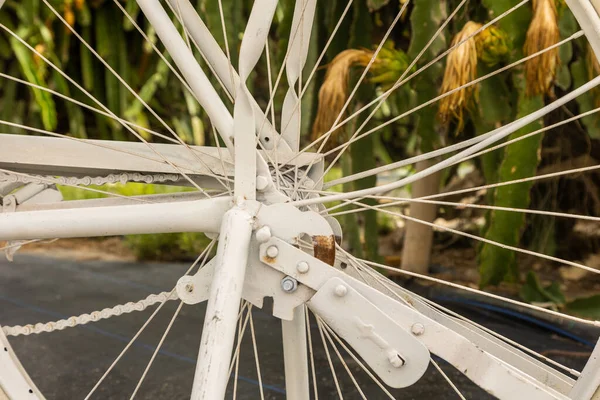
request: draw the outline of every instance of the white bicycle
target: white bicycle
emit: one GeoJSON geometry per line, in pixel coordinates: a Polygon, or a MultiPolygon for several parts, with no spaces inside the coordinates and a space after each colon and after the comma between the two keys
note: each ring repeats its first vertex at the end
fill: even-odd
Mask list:
{"type": "MultiPolygon", "coordinates": [[[[324,186],[325,159],[322,154],[300,149],[299,82],[306,59],[316,0],[297,0],[284,63],[289,89],[284,101],[279,132],[254,99],[246,84],[262,54],[278,0],[255,0],[245,31],[236,70],[205,25],[188,0],[137,0],[140,7],[179,70],[170,67],[207,113],[226,148],[188,146],[154,113],[172,137],[152,132],[175,144],[150,144],[137,132],[140,127],[118,116],[17,34],[0,23],[0,27],[97,104],[91,110],[114,120],[139,139],[139,143],[80,139],[32,128],[39,136],[0,135],[0,195],[3,201],[0,216],[0,240],[10,241],[3,250],[12,250],[31,241],[46,239],[179,232],[204,232],[214,240],[172,290],[135,302],[56,321],[20,326],[2,326],[0,333],[0,398],[18,399],[43,398],[9,344],[9,337],[55,331],[158,305],[152,315],[90,390],[89,399],[167,300],[179,300],[179,306],[130,398],[134,398],[182,306],[208,301],[191,398],[209,400],[224,398],[234,359],[241,349],[235,335],[247,328],[251,306],[262,307],[264,297],[273,297],[273,316],[282,322],[287,399],[307,399],[317,395],[317,382],[310,330],[306,330],[310,310],[316,320],[322,337],[343,361],[337,349],[341,346],[382,390],[382,396],[393,398],[387,387],[407,388],[422,378],[431,362],[444,375],[431,356],[445,360],[481,388],[500,399],[564,399],[587,400],[600,398],[600,347],[596,346],[583,371],[574,371],[399,286],[375,270],[390,267],[354,257],[339,246],[340,226],[325,205],[335,202],[360,206],[358,210],[374,209],[418,222],[415,218],[361,202],[365,198],[380,196],[473,156],[600,84],[599,76],[536,111],[481,136],[410,159],[346,177],[324,186]],[[63,201],[56,184],[92,189],[87,185],[131,181],[194,186],[198,191],[175,194],[127,197],[114,195],[94,200],[63,201]],[[368,189],[338,193],[323,189],[445,154],[446,159],[406,178],[368,189]],[[220,83],[235,102],[231,113],[194,57],[190,42],[197,46],[220,83]],[[168,8],[185,29],[182,37],[168,13],[168,8]],[[215,258],[208,260],[212,247],[218,242],[215,258]]],[[[600,2],[593,0],[565,0],[582,30],[553,47],[584,34],[596,55],[600,55],[600,2]]],[[[599,323],[405,271],[399,273],[433,281],[594,326],[599,323]]],[[[524,0],[496,17],[471,36],[529,2],[524,0]]],[[[43,0],[79,41],[86,43],[47,0],[43,0]]],[[[463,5],[463,0],[426,46],[430,45],[463,5]]],[[[49,88],[36,87],[55,96],[77,101],[49,88]]],[[[360,394],[365,397],[349,368],[345,368],[360,394]]],[[[447,378],[451,389],[464,399],[459,389],[447,378]]],[[[354,115],[337,122],[337,127],[347,123],[354,115]]],[[[385,92],[370,105],[385,101],[385,92]]],[[[561,170],[560,175],[587,170],[561,170]]],[[[404,84],[404,75],[390,91],[404,84]]],[[[460,43],[441,55],[437,61],[454,50],[460,43]]],[[[578,263],[563,261],[596,272],[578,263]]],[[[419,61],[414,58],[408,71],[419,61]]],[[[331,369],[331,356],[325,345],[331,369]]],[[[115,7],[126,10],[115,0],[115,7]]]]}

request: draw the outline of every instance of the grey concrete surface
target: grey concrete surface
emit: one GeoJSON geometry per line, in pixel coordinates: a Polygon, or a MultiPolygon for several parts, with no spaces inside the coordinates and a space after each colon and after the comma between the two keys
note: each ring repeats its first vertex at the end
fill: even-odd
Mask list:
{"type": "MultiPolygon", "coordinates": [[[[171,289],[178,278],[188,268],[188,264],[81,262],[18,254],[14,262],[0,261],[0,325],[26,324],[54,320],[140,299],[150,294],[171,289]]],[[[38,386],[48,399],[82,399],[152,312],[152,309],[61,331],[11,339],[14,349],[38,386]]],[[[190,393],[201,331],[204,306],[184,306],[142,386],[136,399],[188,399],[190,393]]],[[[169,302],[130,349],[94,395],[92,399],[128,399],[176,308],[177,302],[169,302]]],[[[540,351],[560,351],[556,359],[575,368],[582,368],[588,347],[529,324],[486,310],[475,309],[464,305],[452,305],[470,317],[540,351]]],[[[253,315],[257,336],[264,394],[266,399],[285,399],[280,323],[264,310],[255,310],[253,315]]],[[[409,388],[391,391],[397,399],[454,399],[459,398],[431,365],[424,377],[415,385],[409,388]]],[[[241,353],[237,391],[237,399],[260,399],[259,387],[251,343],[247,334],[241,353]]],[[[319,399],[337,399],[336,390],[316,326],[310,326],[315,346],[319,399]]],[[[450,366],[438,359],[442,367],[469,400],[491,398],[450,366]]],[[[383,399],[387,397],[348,355],[343,355],[368,399],[383,399]]],[[[335,359],[337,377],[346,399],[362,399],[340,363],[335,359]]],[[[229,397],[233,394],[233,378],[228,387],[229,397]]]]}

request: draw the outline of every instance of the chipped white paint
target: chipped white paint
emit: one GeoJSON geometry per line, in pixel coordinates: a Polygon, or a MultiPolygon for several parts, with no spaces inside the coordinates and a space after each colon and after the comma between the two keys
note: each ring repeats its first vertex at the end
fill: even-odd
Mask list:
{"type": "Polygon", "coordinates": [[[249,212],[239,207],[235,207],[225,213],[220,231],[220,238],[217,252],[213,278],[210,289],[193,386],[191,400],[211,400],[224,398],[229,377],[228,372],[235,337],[237,316],[241,299],[252,231],[253,217],[249,212]]]}

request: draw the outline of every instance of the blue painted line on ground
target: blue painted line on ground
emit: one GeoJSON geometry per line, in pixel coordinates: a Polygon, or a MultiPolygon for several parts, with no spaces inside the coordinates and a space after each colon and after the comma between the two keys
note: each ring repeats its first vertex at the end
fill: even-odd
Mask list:
{"type": "MultiPolygon", "coordinates": [[[[31,304],[12,298],[0,294],[0,300],[7,302],[26,309],[34,311],[38,313],[51,316],[55,318],[64,319],[69,318],[69,316],[31,304]]],[[[131,338],[89,325],[80,325],[79,327],[99,334],[105,336],[127,343],[131,340],[131,338]]],[[[162,355],[195,365],[196,363],[196,359],[161,349],[158,353],[162,355]]],[[[262,383],[262,387],[277,393],[286,394],[285,390],[278,386],[266,384],[262,383]]],[[[151,352],[156,351],[156,346],[139,342],[134,342],[133,346],[145,349],[151,352]]],[[[257,381],[250,378],[238,375],[238,380],[243,381],[258,386],[261,384],[257,381]]]]}
{"type": "Polygon", "coordinates": [[[527,322],[565,337],[590,347],[594,348],[594,343],[591,342],[571,332],[556,325],[518,311],[474,300],[466,299],[459,299],[452,297],[439,296],[435,298],[435,300],[470,305],[479,308],[491,311],[518,319],[527,322]]]}

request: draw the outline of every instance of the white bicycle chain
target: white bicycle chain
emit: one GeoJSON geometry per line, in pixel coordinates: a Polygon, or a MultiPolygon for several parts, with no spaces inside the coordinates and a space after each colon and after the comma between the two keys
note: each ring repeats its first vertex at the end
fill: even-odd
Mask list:
{"type": "Polygon", "coordinates": [[[154,183],[175,182],[181,180],[181,175],[177,174],[151,174],[131,173],[125,172],[118,174],[111,174],[104,176],[67,177],[63,176],[57,177],[53,176],[33,175],[28,175],[4,173],[0,173],[0,182],[17,182],[25,184],[32,183],[49,183],[67,185],[79,185],[84,186],[120,183],[124,184],[128,182],[142,182],[148,184],[154,183]]]}
{"type": "MultiPolygon", "coordinates": [[[[56,331],[89,323],[136,311],[142,311],[154,304],[178,299],[177,293],[173,291],[150,295],[143,299],[136,302],[130,302],[101,310],[70,317],[65,319],[43,323],[30,324],[23,326],[18,325],[1,327],[6,336],[14,336],[36,334],[56,331]]],[[[0,173],[0,182],[17,182],[25,184],[32,183],[52,183],[68,185],[79,185],[83,186],[133,182],[153,183],[176,182],[180,180],[180,174],[161,174],[149,175],[137,173],[110,174],[106,176],[64,177],[60,177],[36,175],[21,175],[5,173],[0,173]]]]}
{"type": "Polygon", "coordinates": [[[130,302],[101,310],[70,317],[65,319],[43,323],[30,324],[23,326],[18,325],[12,326],[3,326],[2,329],[6,336],[14,336],[36,334],[56,331],[89,323],[136,311],[142,311],[155,304],[178,299],[176,291],[171,292],[162,292],[158,294],[152,294],[143,299],[136,302],[130,302]]]}

